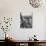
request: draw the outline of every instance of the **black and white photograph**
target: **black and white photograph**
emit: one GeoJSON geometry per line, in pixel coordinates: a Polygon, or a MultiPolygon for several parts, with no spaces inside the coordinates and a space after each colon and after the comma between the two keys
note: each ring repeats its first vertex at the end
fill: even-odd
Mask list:
{"type": "Polygon", "coordinates": [[[20,14],[20,28],[32,28],[32,16],[22,16],[21,12],[20,14]]]}

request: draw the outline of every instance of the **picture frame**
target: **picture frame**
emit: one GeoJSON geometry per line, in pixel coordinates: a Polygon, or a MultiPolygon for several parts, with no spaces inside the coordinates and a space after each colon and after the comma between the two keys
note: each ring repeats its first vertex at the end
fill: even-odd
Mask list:
{"type": "Polygon", "coordinates": [[[23,16],[23,15],[20,11],[20,28],[32,28],[32,24],[33,14],[27,14],[23,16]]]}

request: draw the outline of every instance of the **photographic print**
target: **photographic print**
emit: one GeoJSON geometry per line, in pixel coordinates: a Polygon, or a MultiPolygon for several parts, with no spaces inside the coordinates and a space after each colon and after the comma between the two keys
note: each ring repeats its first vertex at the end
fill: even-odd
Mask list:
{"type": "Polygon", "coordinates": [[[22,16],[21,12],[20,14],[20,28],[32,28],[32,16],[22,16]]]}

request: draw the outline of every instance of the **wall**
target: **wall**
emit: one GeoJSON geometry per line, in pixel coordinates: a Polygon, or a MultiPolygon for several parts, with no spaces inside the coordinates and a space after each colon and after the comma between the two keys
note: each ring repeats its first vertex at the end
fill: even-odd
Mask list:
{"type": "MultiPolygon", "coordinates": [[[[46,12],[46,8],[44,8],[46,6],[40,7],[40,8],[34,8],[30,6],[29,1],[28,0],[0,0],[0,17],[6,16],[6,17],[13,17],[13,22],[12,22],[12,25],[10,31],[7,32],[10,33],[10,35],[12,35],[14,38],[16,38],[17,40],[19,39],[19,40],[26,40],[29,39],[29,37],[32,37],[35,34],[37,35],[37,37],[39,40],[44,40],[45,39],[45,35],[46,34],[45,31],[46,29],[45,29],[45,15],[46,15],[45,11],[46,12]],[[33,28],[32,29],[20,29],[20,13],[21,11],[29,11],[29,12],[33,12],[33,28]],[[45,34],[44,33],[45,33],[45,34]]],[[[2,36],[0,36],[0,39],[2,39],[2,36]]],[[[0,34],[2,33],[2,30],[0,34]]]]}

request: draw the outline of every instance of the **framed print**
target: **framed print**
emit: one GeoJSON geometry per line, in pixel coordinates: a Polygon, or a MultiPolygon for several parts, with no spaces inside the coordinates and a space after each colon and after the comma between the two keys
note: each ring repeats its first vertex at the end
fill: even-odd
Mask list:
{"type": "Polygon", "coordinates": [[[32,28],[32,15],[26,15],[28,16],[24,15],[24,17],[22,13],[20,13],[20,28],[32,28]]]}

